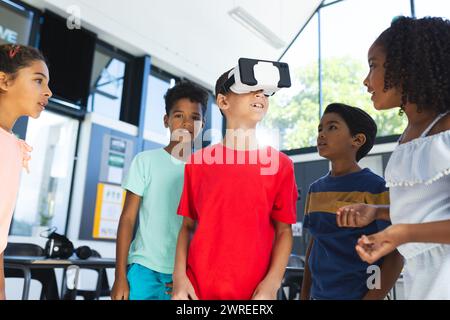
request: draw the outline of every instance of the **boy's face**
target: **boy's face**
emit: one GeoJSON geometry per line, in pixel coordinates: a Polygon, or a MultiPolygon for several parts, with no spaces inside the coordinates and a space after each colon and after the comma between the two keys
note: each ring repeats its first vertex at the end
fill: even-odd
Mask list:
{"type": "Polygon", "coordinates": [[[356,160],[356,153],[360,145],[357,138],[353,137],[347,125],[341,116],[336,113],[325,113],[321,119],[318,128],[317,147],[319,155],[330,160],[331,161],[342,158],[347,158],[349,154],[353,154],[356,160]]]}
{"type": "Polygon", "coordinates": [[[247,122],[250,124],[256,124],[262,120],[267,112],[268,111],[269,103],[268,97],[264,95],[262,90],[243,94],[236,94],[232,92],[228,93],[225,95],[219,94],[217,100],[218,107],[226,114],[227,120],[233,122],[234,120],[247,122]]]}
{"type": "Polygon", "coordinates": [[[374,106],[376,110],[389,109],[398,107],[402,104],[401,93],[397,88],[392,88],[386,91],[384,89],[384,84],[385,68],[384,66],[386,58],[386,54],[384,48],[379,45],[372,45],[368,52],[369,72],[363,83],[367,88],[368,92],[372,94],[371,100],[373,101],[374,106]]]}
{"type": "Polygon", "coordinates": [[[40,114],[45,108],[52,93],[48,86],[49,82],[49,72],[46,64],[42,61],[35,61],[28,67],[20,69],[13,80],[2,81],[2,90],[6,92],[6,97],[12,101],[16,107],[18,114],[29,116],[33,118],[38,118],[40,114]]]}
{"type": "Polygon", "coordinates": [[[176,141],[181,141],[186,134],[189,134],[191,141],[195,140],[204,125],[204,119],[202,113],[202,107],[200,103],[191,101],[189,98],[184,98],[177,100],[170,110],[169,115],[164,115],[164,124],[166,128],[169,128],[171,135],[171,140],[176,134],[176,141]]]}

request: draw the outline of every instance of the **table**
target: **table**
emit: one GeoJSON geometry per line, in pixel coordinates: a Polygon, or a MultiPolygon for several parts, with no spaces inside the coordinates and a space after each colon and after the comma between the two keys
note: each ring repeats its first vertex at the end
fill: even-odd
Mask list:
{"type": "Polygon", "coordinates": [[[77,266],[81,268],[86,268],[93,269],[98,271],[98,277],[95,295],[96,299],[98,299],[101,290],[102,278],[102,270],[109,268],[115,268],[115,259],[111,258],[102,258],[92,257],[84,260],[76,258],[72,259],[50,259],[40,256],[22,256],[4,255],[4,264],[5,268],[18,269],[22,270],[24,274],[24,284],[22,296],[22,300],[28,300],[31,280],[31,269],[49,269],[62,268],[65,270],[70,266],[77,266]]]}

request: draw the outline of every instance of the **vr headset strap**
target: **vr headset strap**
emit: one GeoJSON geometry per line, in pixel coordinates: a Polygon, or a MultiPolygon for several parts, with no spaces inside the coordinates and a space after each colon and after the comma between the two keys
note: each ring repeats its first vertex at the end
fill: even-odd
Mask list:
{"type": "Polygon", "coordinates": [[[230,91],[230,87],[235,83],[235,78],[233,74],[230,78],[228,78],[222,86],[221,91],[224,93],[226,93],[230,91]]]}

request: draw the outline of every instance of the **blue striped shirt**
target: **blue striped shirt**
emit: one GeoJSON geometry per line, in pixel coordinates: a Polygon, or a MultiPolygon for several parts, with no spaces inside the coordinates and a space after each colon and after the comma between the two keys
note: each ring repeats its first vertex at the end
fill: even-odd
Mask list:
{"type": "MultiPolygon", "coordinates": [[[[376,221],[363,228],[341,228],[336,225],[336,210],[343,206],[356,203],[362,203],[384,205],[389,204],[389,196],[384,179],[366,168],[361,171],[333,178],[330,173],[314,182],[310,187],[308,194],[305,210],[304,227],[309,230],[314,239],[309,258],[308,263],[312,278],[311,297],[315,299],[362,299],[368,291],[367,280],[373,273],[368,273],[369,265],[361,260],[355,249],[357,241],[362,235],[369,235],[377,232],[387,227],[389,223],[385,221],[376,221]]],[[[380,265],[381,260],[375,264],[380,265]]]]}

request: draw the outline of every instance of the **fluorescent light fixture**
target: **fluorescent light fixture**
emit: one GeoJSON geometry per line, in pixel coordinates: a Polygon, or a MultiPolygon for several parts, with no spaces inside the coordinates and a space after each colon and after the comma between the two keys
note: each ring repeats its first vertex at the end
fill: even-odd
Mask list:
{"type": "Polygon", "coordinates": [[[229,11],[228,14],[235,20],[247,29],[252,32],[275,48],[280,49],[285,47],[286,43],[268,28],[254,17],[242,7],[238,6],[229,11]]]}

